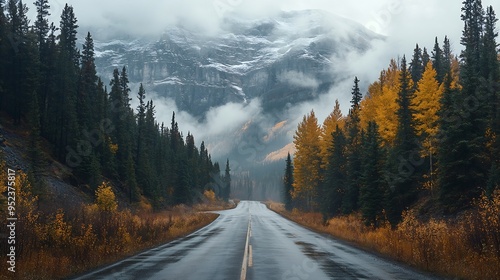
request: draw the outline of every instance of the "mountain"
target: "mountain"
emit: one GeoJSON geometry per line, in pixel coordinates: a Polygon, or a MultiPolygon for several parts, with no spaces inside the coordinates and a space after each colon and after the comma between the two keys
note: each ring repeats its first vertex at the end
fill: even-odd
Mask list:
{"type": "Polygon", "coordinates": [[[233,192],[240,194],[253,193],[248,199],[280,199],[280,182],[284,166],[283,158],[293,150],[292,138],[298,116],[290,116],[290,108],[329,92],[335,85],[352,77],[336,64],[354,52],[361,54],[369,50],[373,41],[385,39],[355,22],[320,10],[286,11],[270,18],[248,19],[232,16],[224,18],[219,31],[214,34],[204,34],[180,24],[169,28],[155,39],[126,37],[102,40],[95,36],[96,60],[99,74],[106,80],[114,68],[127,66],[131,84],[144,83],[148,93],[154,92],[158,96],[173,100],[178,110],[189,113],[202,131],[221,131],[219,122],[217,129],[212,129],[210,117],[215,109],[230,104],[241,104],[240,109],[253,108],[257,102],[261,108],[250,114],[233,110],[220,110],[225,119],[241,119],[242,114],[249,118],[235,127],[223,127],[221,135],[208,135],[195,131],[197,135],[202,135],[215,160],[225,162],[226,158],[230,158],[234,181],[233,192]],[[246,189],[251,185],[253,190],[246,189]]]}
{"type": "Polygon", "coordinates": [[[296,104],[313,98],[317,95],[328,91],[338,78],[331,75],[332,57],[342,57],[351,51],[363,52],[369,49],[372,41],[381,37],[350,20],[318,10],[284,12],[271,18],[249,20],[236,17],[226,17],[221,25],[221,31],[214,35],[206,35],[179,25],[168,29],[160,38],[155,40],[140,38],[102,41],[97,38],[95,42],[97,71],[104,77],[109,77],[115,67],[128,66],[130,83],[144,83],[147,90],[175,100],[177,108],[201,119],[210,108],[220,106],[230,102],[246,103],[255,98],[260,98],[265,110],[275,109],[279,110],[288,104],[296,104]]]}

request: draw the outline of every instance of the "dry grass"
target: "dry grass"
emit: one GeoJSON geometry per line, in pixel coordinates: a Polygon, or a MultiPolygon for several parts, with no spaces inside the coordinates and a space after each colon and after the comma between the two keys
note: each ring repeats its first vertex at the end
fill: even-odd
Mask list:
{"type": "Polygon", "coordinates": [[[492,199],[483,197],[477,201],[475,209],[453,221],[431,219],[425,222],[419,220],[416,214],[411,211],[406,212],[401,223],[394,230],[387,224],[378,228],[373,228],[365,226],[360,215],[350,215],[331,219],[324,225],[321,214],[315,213],[301,213],[295,209],[291,212],[285,211],[282,205],[275,203],[267,203],[271,209],[298,223],[313,229],[330,234],[338,238],[355,243],[365,249],[377,252],[396,260],[407,263],[417,268],[448,277],[457,277],[461,279],[500,279],[500,192],[496,192],[492,199]]]}
{"type": "MultiPolygon", "coordinates": [[[[82,205],[76,210],[66,213],[62,209],[49,215],[40,213],[36,208],[37,200],[30,192],[30,186],[26,177],[20,173],[16,181],[17,191],[16,211],[19,218],[16,228],[16,271],[15,275],[5,269],[0,270],[0,279],[59,279],[83,272],[110,263],[152,247],[157,246],[194,231],[212,222],[218,214],[200,213],[191,207],[179,206],[167,211],[156,213],[145,211],[134,213],[128,210],[104,209],[96,204],[82,205]]],[[[0,251],[7,252],[7,242],[0,242],[0,251]]],[[[0,261],[6,265],[6,254],[1,254],[0,261]]],[[[6,213],[2,212],[1,219],[6,220],[6,213]]],[[[5,234],[5,229],[1,229],[0,233],[5,234]]]]}

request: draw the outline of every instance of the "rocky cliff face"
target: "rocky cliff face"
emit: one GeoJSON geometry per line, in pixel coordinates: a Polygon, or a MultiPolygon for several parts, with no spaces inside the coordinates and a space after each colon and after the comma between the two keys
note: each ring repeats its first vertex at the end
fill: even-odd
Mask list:
{"type": "Polygon", "coordinates": [[[371,41],[380,38],[356,23],[321,11],[309,10],[307,11],[285,12],[273,18],[254,20],[245,20],[233,18],[226,18],[223,25],[223,31],[216,35],[208,36],[194,32],[180,26],[168,29],[158,40],[145,40],[141,39],[127,40],[95,41],[97,59],[98,73],[104,77],[109,77],[115,67],[127,66],[131,83],[143,83],[149,91],[153,91],[162,96],[172,98],[180,109],[200,118],[212,107],[217,107],[229,102],[244,103],[259,96],[266,110],[279,109],[288,104],[295,104],[309,99],[328,90],[338,77],[333,76],[331,69],[333,62],[331,57],[341,57],[354,50],[363,52],[370,48],[371,41]]]}

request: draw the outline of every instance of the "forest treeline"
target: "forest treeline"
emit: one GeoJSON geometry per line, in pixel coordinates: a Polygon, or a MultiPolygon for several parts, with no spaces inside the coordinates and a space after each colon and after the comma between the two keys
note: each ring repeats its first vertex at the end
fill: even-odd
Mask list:
{"type": "Polygon", "coordinates": [[[16,125],[25,124],[29,129],[29,143],[30,173],[35,186],[34,193],[40,193],[43,186],[40,179],[47,161],[40,149],[42,139],[50,144],[51,153],[55,158],[71,167],[78,185],[88,185],[93,192],[105,178],[110,180],[126,194],[131,202],[138,202],[143,195],[158,206],[195,203],[200,200],[204,191],[209,188],[226,200],[229,196],[229,175],[221,176],[219,164],[213,163],[204,143],[196,148],[194,136],[189,133],[185,138],[180,131],[174,113],[170,124],[159,123],[155,117],[155,106],[152,100],[147,101],[147,95],[142,85],[137,93],[131,93],[126,67],[115,69],[109,87],[96,74],[94,42],[89,32],[81,49],[77,45],[78,22],[72,7],[66,4],[61,14],[59,27],[48,21],[50,7],[48,0],[37,0],[33,3],[36,9],[36,17],[32,25],[27,17],[28,6],[19,0],[0,0],[0,109],[13,119],[16,125]],[[130,102],[134,97],[138,99],[139,107],[132,108],[130,102]]]}
{"type": "Polygon", "coordinates": [[[404,211],[410,208],[421,198],[427,198],[445,214],[453,214],[470,207],[473,200],[484,194],[489,196],[500,187],[500,60],[498,48],[496,27],[497,19],[492,6],[484,9],[480,0],[464,0],[461,18],[464,24],[463,34],[460,42],[464,49],[458,56],[452,53],[450,41],[446,36],[443,43],[437,38],[431,52],[417,44],[409,63],[405,57],[391,61],[388,69],[381,71],[379,79],[370,85],[364,98],[359,88],[359,80],[355,77],[350,109],[347,115],[343,115],[337,101],[333,111],[320,126],[313,110],[298,125],[294,138],[297,150],[293,158],[289,157],[284,178],[286,207],[290,210],[294,207],[321,212],[326,219],[339,215],[360,212],[367,225],[379,226],[387,221],[394,225],[400,221],[404,211]]]}

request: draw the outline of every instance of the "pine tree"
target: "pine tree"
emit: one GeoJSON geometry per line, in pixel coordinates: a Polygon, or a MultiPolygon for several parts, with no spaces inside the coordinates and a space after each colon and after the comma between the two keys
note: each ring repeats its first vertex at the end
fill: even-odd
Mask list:
{"type": "Polygon", "coordinates": [[[171,141],[170,146],[173,152],[175,153],[178,151],[180,139],[181,137],[178,126],[178,124],[175,120],[175,112],[173,112],[172,115],[170,133],[171,133],[171,137],[170,139],[171,141]]]}
{"type": "Polygon", "coordinates": [[[9,14],[8,38],[11,46],[8,50],[5,62],[8,70],[6,73],[6,86],[5,107],[16,124],[20,124],[21,120],[27,111],[29,102],[25,102],[30,99],[32,92],[37,90],[39,75],[38,49],[36,39],[34,35],[29,29],[29,21],[27,17],[28,9],[26,5],[21,1],[10,0],[7,6],[7,10],[9,14]]]}
{"type": "MultiPolygon", "coordinates": [[[[211,181],[211,177],[218,179],[220,178],[220,170],[214,174],[210,174],[211,171],[209,167],[208,152],[206,149],[204,141],[202,141],[200,145],[200,168],[201,172],[200,176],[200,180],[203,185],[208,185],[211,181]],[[214,176],[209,176],[212,175],[214,176]]],[[[216,196],[221,197],[220,183],[218,188],[212,190],[218,195],[216,196]]]]}
{"type": "Polygon", "coordinates": [[[498,108],[498,93],[500,90],[500,63],[498,59],[498,52],[497,48],[498,46],[496,39],[499,36],[495,29],[498,20],[492,6],[487,7],[484,30],[484,34],[482,38],[481,61],[480,63],[481,67],[482,83],[486,83],[487,98],[489,103],[491,104],[488,117],[491,126],[491,120],[495,119],[498,108]]]}
{"type": "Polygon", "coordinates": [[[139,170],[139,164],[141,156],[145,154],[146,150],[145,148],[146,144],[145,138],[146,128],[146,110],[147,108],[145,102],[145,97],[146,93],[142,83],[141,82],[139,89],[137,97],[139,101],[139,104],[137,108],[137,123],[138,135],[137,139],[136,156],[135,156],[138,166],[139,170]]]}
{"type": "Polygon", "coordinates": [[[438,143],[438,175],[439,197],[442,204],[448,211],[453,212],[466,205],[468,200],[464,197],[467,187],[467,179],[462,173],[467,171],[469,165],[463,157],[469,155],[462,155],[463,152],[467,151],[466,144],[463,140],[463,130],[462,121],[456,111],[455,103],[460,90],[451,88],[451,78],[448,74],[445,79],[443,96],[441,100],[441,108],[439,114],[439,130],[440,140],[438,143]]]}
{"type": "Polygon", "coordinates": [[[447,74],[444,64],[444,56],[443,51],[440,46],[438,40],[437,36],[435,39],[435,43],[434,48],[432,54],[432,61],[433,67],[435,70],[437,74],[437,79],[439,83],[442,83],[445,75],[447,74]]]}
{"type": "Polygon", "coordinates": [[[287,156],[286,163],[285,174],[283,178],[284,192],[283,196],[284,198],[285,209],[288,211],[291,211],[293,207],[292,201],[293,181],[293,163],[289,152],[287,156]]]}
{"type": "Polygon", "coordinates": [[[398,122],[396,137],[387,162],[386,178],[390,188],[387,193],[387,203],[386,207],[388,219],[393,225],[399,222],[403,210],[414,202],[417,186],[419,182],[421,163],[417,136],[415,130],[414,111],[412,107],[412,102],[413,96],[411,88],[411,76],[406,67],[406,60],[404,56],[401,63],[400,89],[398,95],[398,104],[399,108],[397,112],[398,122]]]}
{"type": "MultiPolygon", "coordinates": [[[[152,100],[151,100],[146,104],[146,108],[144,124],[144,149],[145,160],[144,158],[145,173],[149,175],[147,175],[148,181],[144,187],[144,193],[146,193],[145,188],[150,188],[149,192],[153,194],[155,200],[158,200],[161,195],[160,180],[160,171],[155,172],[154,164],[155,160],[154,154],[156,154],[155,149],[161,144],[159,139],[161,136],[159,132],[159,127],[155,119],[155,107],[152,100]]],[[[136,138],[139,139],[140,135],[136,138]]]]}
{"type": "Polygon", "coordinates": [[[111,120],[113,123],[115,128],[111,141],[118,146],[116,153],[116,160],[118,172],[118,176],[125,182],[128,192],[130,201],[134,201],[138,199],[139,192],[138,192],[135,173],[135,169],[132,151],[133,133],[131,136],[131,131],[135,130],[135,118],[130,107],[128,94],[130,90],[128,86],[128,80],[126,72],[126,68],[122,68],[121,74],[117,68],[113,73],[113,78],[110,83],[111,87],[110,97],[111,109],[111,120]]]}
{"type": "Polygon", "coordinates": [[[56,156],[69,162],[66,147],[75,147],[78,136],[78,122],[76,110],[76,92],[78,79],[79,65],[78,61],[79,57],[76,46],[77,20],[71,6],[66,5],[62,12],[60,24],[60,29],[57,59],[56,87],[54,101],[50,103],[49,114],[56,127],[54,132],[56,152],[56,156]],[[59,109],[64,107],[64,110],[59,109]]]}
{"type": "Polygon", "coordinates": [[[406,59],[404,56],[401,62],[400,89],[398,95],[398,102],[399,108],[397,113],[398,117],[398,127],[396,135],[395,146],[401,146],[404,151],[412,151],[415,147],[416,143],[415,138],[416,140],[414,113],[412,102],[414,95],[411,90],[411,78],[407,70],[406,65],[406,59]]]}
{"type": "Polygon", "coordinates": [[[56,106],[58,99],[57,90],[58,82],[57,84],[58,79],[57,74],[60,72],[57,70],[58,62],[58,50],[56,42],[56,37],[55,33],[57,28],[52,22],[49,28],[49,33],[46,44],[46,51],[42,54],[40,54],[41,60],[40,62],[41,66],[41,82],[38,89],[41,121],[41,132],[44,137],[54,143],[57,135],[57,126],[55,117],[56,106]]]}
{"type": "Polygon", "coordinates": [[[412,79],[414,83],[415,87],[414,90],[417,90],[417,85],[421,78],[424,71],[425,66],[422,61],[422,51],[418,44],[417,44],[415,50],[414,48],[414,52],[412,60],[409,67],[409,71],[411,72],[412,79]]]}
{"type": "Polygon", "coordinates": [[[34,26],[38,41],[39,51],[41,55],[40,59],[42,60],[42,54],[44,54],[44,49],[46,46],[46,42],[48,34],[50,30],[48,18],[50,15],[50,6],[47,0],[35,0],[34,4],[36,8],[37,13],[36,20],[34,26]]]}
{"type": "Polygon", "coordinates": [[[193,189],[191,190],[194,192],[203,193],[204,187],[200,182],[198,174],[200,172],[198,164],[199,162],[199,153],[197,148],[195,144],[195,140],[193,135],[189,131],[186,137],[186,146],[188,165],[188,173],[190,183],[193,189]]]}
{"type": "Polygon", "coordinates": [[[346,193],[347,177],[347,139],[342,129],[338,125],[333,133],[332,144],[329,150],[329,159],[325,174],[322,190],[321,210],[325,219],[339,214],[342,210],[343,200],[346,193]]]}
{"type": "Polygon", "coordinates": [[[107,128],[100,125],[103,123],[110,122],[111,118],[109,97],[107,89],[101,79],[99,77],[98,81],[97,92],[98,100],[97,104],[99,108],[98,111],[100,123],[99,128],[101,132],[99,140],[102,144],[98,145],[99,151],[100,165],[102,168],[102,173],[109,178],[117,177],[116,176],[117,171],[116,167],[116,163],[112,148],[113,147],[112,136],[111,134],[114,132],[115,127],[107,128]]]}
{"type": "Polygon", "coordinates": [[[443,76],[441,81],[441,85],[444,81],[445,76],[450,73],[453,58],[454,58],[452,53],[450,41],[446,35],[443,44],[443,59],[442,72],[443,76]]]}
{"type": "Polygon", "coordinates": [[[466,48],[462,51],[461,58],[460,79],[462,87],[461,91],[455,93],[451,88],[451,82],[447,80],[442,106],[441,128],[443,137],[439,149],[439,167],[438,182],[440,189],[440,199],[446,210],[450,212],[454,212],[468,205],[469,201],[478,195],[480,190],[485,187],[489,169],[486,145],[487,120],[489,111],[489,100],[486,88],[480,78],[482,69],[481,60],[481,38],[483,31],[483,11],[481,1],[477,0],[466,0],[462,9],[462,19],[465,23],[461,43],[466,48]],[[467,100],[475,100],[472,107],[467,100]]]}
{"type": "MultiPolygon", "coordinates": [[[[99,112],[102,100],[98,95],[98,79],[97,75],[94,54],[94,44],[90,32],[86,36],[81,57],[81,65],[79,71],[78,84],[76,94],[76,101],[78,105],[76,108],[76,114],[79,130],[83,135],[100,127],[99,112]]],[[[102,181],[101,178],[101,163],[98,159],[97,147],[93,145],[91,151],[87,154],[81,156],[81,163],[77,169],[77,173],[82,180],[81,182],[90,185],[91,189],[95,190],[102,181]]],[[[104,141],[104,139],[99,139],[96,141],[104,141]]],[[[102,164],[109,164],[104,161],[102,164]]]]}
{"type": "Polygon", "coordinates": [[[347,190],[343,202],[343,212],[347,214],[358,209],[359,205],[358,205],[360,186],[361,155],[360,151],[361,145],[360,130],[360,104],[362,97],[359,87],[359,81],[357,77],[355,77],[352,92],[351,108],[348,115],[346,123],[346,129],[348,145],[347,146],[347,157],[348,161],[347,168],[347,190]]]}
{"type": "Polygon", "coordinates": [[[223,197],[224,201],[228,201],[230,197],[231,191],[231,177],[230,173],[231,169],[230,168],[229,159],[227,159],[225,170],[224,180],[223,197]]]}
{"type": "Polygon", "coordinates": [[[85,39],[85,43],[83,46],[78,90],[77,95],[77,116],[80,129],[91,129],[97,126],[99,119],[97,119],[98,113],[95,109],[99,108],[93,104],[98,99],[97,94],[97,83],[98,79],[96,69],[94,54],[94,44],[90,33],[88,33],[85,39]]]}
{"type": "MultiPolygon", "coordinates": [[[[146,137],[152,137],[152,135],[148,135],[148,132],[146,128],[146,111],[148,108],[144,102],[146,93],[141,82],[137,97],[139,101],[136,118],[137,118],[137,136],[135,152],[135,162],[137,182],[147,197],[154,199],[157,194],[155,189],[156,187],[155,180],[150,162],[150,143],[146,143],[148,142],[146,137]]],[[[147,105],[149,106],[149,101],[147,105]]]]}
{"type": "Polygon", "coordinates": [[[183,154],[179,152],[175,167],[176,177],[174,189],[174,200],[176,204],[191,204],[191,195],[189,186],[187,164],[187,159],[181,155],[183,154]]]}
{"type": "MultiPolygon", "coordinates": [[[[42,118],[45,116],[45,105],[46,97],[50,81],[49,75],[50,67],[53,62],[49,61],[50,51],[49,33],[51,29],[48,18],[50,15],[50,5],[48,4],[48,0],[35,0],[34,4],[36,8],[37,15],[34,25],[34,33],[36,34],[37,38],[39,61],[39,69],[38,69],[40,77],[37,90],[38,94],[38,98],[40,106],[39,110],[42,118]]],[[[44,122],[42,120],[41,125],[43,126],[44,122]]]]}
{"type": "Polygon", "coordinates": [[[492,6],[488,6],[486,11],[486,15],[484,28],[484,32],[482,40],[481,61],[482,71],[482,81],[489,105],[487,125],[487,146],[490,157],[491,167],[488,174],[487,191],[490,195],[500,184],[500,97],[500,57],[497,50],[498,45],[496,39],[498,35],[495,28],[498,20],[492,6]]]}
{"type": "Polygon", "coordinates": [[[77,39],[77,30],[79,26],[77,24],[77,19],[74,13],[73,7],[66,4],[64,8],[61,16],[60,27],[60,34],[59,36],[61,52],[65,54],[67,59],[72,62],[74,67],[78,69],[79,63],[79,57],[78,50],[76,45],[77,39]]]}
{"type": "Polygon", "coordinates": [[[422,54],[422,64],[425,68],[425,64],[426,66],[430,60],[431,62],[431,59],[426,48],[424,46],[422,54]]]}
{"type": "Polygon", "coordinates": [[[367,131],[366,136],[363,142],[363,150],[361,179],[360,200],[360,207],[365,224],[370,225],[378,226],[383,217],[383,200],[385,192],[383,178],[383,167],[382,165],[383,153],[381,149],[381,141],[376,123],[370,121],[367,131]]]}

